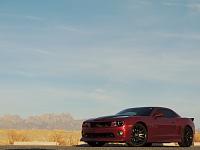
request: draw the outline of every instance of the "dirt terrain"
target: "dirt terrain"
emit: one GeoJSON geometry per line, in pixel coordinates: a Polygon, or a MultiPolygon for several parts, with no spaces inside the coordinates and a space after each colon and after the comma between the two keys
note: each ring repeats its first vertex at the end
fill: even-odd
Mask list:
{"type": "Polygon", "coordinates": [[[26,150],[24,149],[29,150],[94,150],[92,149],[99,150],[114,150],[112,149],[119,150],[151,150],[186,150],[184,149],[191,150],[199,150],[200,148],[200,147],[181,148],[179,147],[162,146],[158,147],[133,147],[115,146],[110,145],[103,147],[89,147],[85,145],[81,146],[49,146],[19,146],[9,145],[7,146],[0,146],[0,149],[5,150],[26,150]]]}

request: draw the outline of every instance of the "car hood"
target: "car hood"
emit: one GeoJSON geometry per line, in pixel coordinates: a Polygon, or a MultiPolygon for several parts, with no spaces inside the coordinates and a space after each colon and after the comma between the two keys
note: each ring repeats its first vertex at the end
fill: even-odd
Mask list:
{"type": "Polygon", "coordinates": [[[90,122],[94,122],[107,121],[112,121],[118,119],[122,120],[131,116],[124,116],[120,115],[122,116],[118,115],[113,115],[111,116],[106,116],[95,118],[89,119],[85,121],[90,122]]]}

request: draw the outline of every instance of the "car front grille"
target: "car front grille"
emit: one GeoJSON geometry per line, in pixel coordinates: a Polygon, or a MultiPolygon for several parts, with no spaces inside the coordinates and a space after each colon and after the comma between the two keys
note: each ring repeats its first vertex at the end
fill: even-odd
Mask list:
{"type": "Polygon", "coordinates": [[[111,122],[91,122],[91,128],[98,128],[107,127],[111,127],[111,122]]]}
{"type": "Polygon", "coordinates": [[[115,137],[113,133],[87,133],[83,135],[85,136],[83,137],[90,138],[114,138],[115,137]]]}

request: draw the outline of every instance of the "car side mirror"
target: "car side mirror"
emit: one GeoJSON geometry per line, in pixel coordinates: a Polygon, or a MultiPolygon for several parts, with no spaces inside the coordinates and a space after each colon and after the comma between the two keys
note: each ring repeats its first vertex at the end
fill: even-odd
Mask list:
{"type": "Polygon", "coordinates": [[[160,113],[155,113],[154,116],[154,118],[164,117],[164,114],[159,112],[160,113]]]}

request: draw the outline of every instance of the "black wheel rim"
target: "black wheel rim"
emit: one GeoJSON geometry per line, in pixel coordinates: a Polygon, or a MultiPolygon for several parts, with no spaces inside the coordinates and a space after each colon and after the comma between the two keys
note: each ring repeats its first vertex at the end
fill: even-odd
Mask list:
{"type": "Polygon", "coordinates": [[[132,136],[131,141],[132,142],[134,146],[142,146],[146,144],[147,138],[147,132],[145,127],[141,125],[137,125],[133,128],[132,132],[132,136]]]}
{"type": "Polygon", "coordinates": [[[185,130],[184,137],[185,144],[188,146],[192,145],[193,139],[193,133],[191,129],[190,128],[186,128],[185,130]]]}

